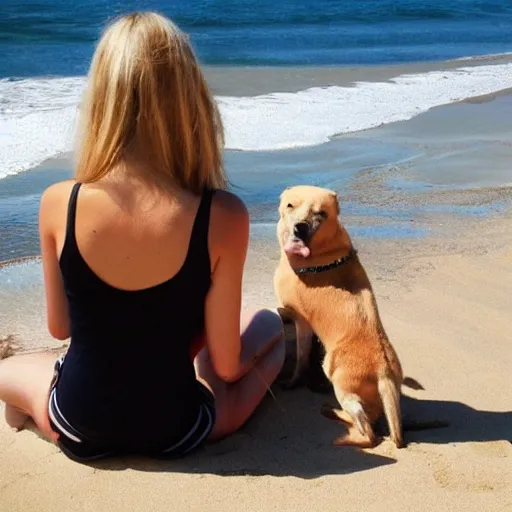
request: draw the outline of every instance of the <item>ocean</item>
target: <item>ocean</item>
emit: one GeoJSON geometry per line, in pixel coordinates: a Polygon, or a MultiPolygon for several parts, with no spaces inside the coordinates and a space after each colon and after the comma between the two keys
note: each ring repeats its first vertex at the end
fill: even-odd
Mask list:
{"type": "Polygon", "coordinates": [[[233,95],[217,95],[225,124],[228,150],[267,151],[304,147],[325,143],[334,135],[367,129],[386,123],[407,119],[432,107],[499,90],[511,85],[511,67],[509,63],[498,66],[464,67],[478,55],[512,52],[512,2],[508,0],[428,0],[361,0],[356,2],[327,0],[308,2],[294,0],[250,2],[246,0],[158,1],[129,1],[85,0],[77,3],[60,0],[2,0],[0,10],[0,178],[28,170],[47,159],[72,150],[76,108],[85,84],[85,77],[95,43],[106,23],[120,13],[140,9],[154,9],[171,16],[181,28],[190,33],[192,42],[204,66],[223,66],[225,85],[229,83],[233,95]],[[349,86],[325,85],[289,92],[277,90],[258,95],[245,95],[242,85],[237,89],[237,76],[234,71],[253,66],[270,68],[379,66],[459,59],[462,70],[432,71],[399,77],[387,83],[364,82],[349,86]]]}
{"type": "Polygon", "coordinates": [[[0,77],[71,76],[85,75],[97,36],[109,19],[121,13],[136,10],[157,10],[169,16],[183,29],[189,33],[202,61],[207,64],[241,66],[271,66],[366,65],[447,59],[507,51],[512,48],[512,3],[508,0],[323,0],[309,1],[300,0],[260,1],[238,0],[141,0],[135,1],[85,0],[78,2],[59,0],[2,0],[0,18],[0,77]]]}

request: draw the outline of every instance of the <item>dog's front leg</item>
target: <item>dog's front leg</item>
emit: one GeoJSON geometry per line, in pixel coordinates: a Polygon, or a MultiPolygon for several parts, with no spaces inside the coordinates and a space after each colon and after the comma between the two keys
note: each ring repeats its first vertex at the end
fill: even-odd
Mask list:
{"type": "Polygon", "coordinates": [[[301,378],[305,375],[309,365],[310,355],[312,347],[313,331],[308,323],[303,319],[299,317],[295,317],[296,337],[296,363],[294,372],[292,377],[285,387],[289,389],[295,388],[301,382],[301,378]]]}

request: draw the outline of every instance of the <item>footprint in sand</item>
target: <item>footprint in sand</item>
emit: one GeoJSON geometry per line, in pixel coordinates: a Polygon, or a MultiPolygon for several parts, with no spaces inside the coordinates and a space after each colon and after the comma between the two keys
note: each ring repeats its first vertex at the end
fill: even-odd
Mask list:
{"type": "Polygon", "coordinates": [[[0,339],[0,360],[7,358],[13,355],[18,347],[15,342],[14,335],[9,335],[0,339]]]}

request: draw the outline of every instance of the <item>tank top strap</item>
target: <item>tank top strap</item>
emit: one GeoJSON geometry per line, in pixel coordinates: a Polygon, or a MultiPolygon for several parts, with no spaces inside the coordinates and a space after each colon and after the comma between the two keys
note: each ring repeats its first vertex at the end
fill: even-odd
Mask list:
{"type": "Polygon", "coordinates": [[[65,238],[67,243],[71,243],[76,245],[76,241],[75,228],[76,221],[77,199],[81,183],[75,183],[73,187],[69,198],[67,216],[66,231],[65,238]]]}
{"type": "Polygon", "coordinates": [[[189,251],[191,252],[193,257],[197,254],[209,254],[208,247],[208,239],[209,231],[211,206],[213,195],[215,191],[210,189],[205,189],[202,196],[201,200],[195,219],[191,235],[189,251]]]}

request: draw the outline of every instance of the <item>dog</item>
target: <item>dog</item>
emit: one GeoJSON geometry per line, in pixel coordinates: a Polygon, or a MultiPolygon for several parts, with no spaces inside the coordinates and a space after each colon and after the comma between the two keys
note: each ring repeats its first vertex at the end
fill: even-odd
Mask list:
{"type": "Polygon", "coordinates": [[[400,400],[403,373],[399,359],[386,334],[380,318],[375,297],[368,277],[353,246],[349,235],[339,220],[339,201],[336,193],[328,189],[311,186],[296,186],[285,189],[280,198],[277,235],[281,250],[280,261],[274,275],[274,287],[281,315],[294,321],[296,330],[297,356],[294,373],[287,387],[292,388],[298,385],[307,369],[314,335],[318,336],[326,350],[322,366],[323,370],[333,386],[336,398],[342,408],[323,407],[322,414],[345,424],[349,431],[332,442],[337,446],[355,446],[366,449],[376,446],[379,440],[373,429],[374,424],[384,415],[388,424],[391,438],[398,448],[404,447],[400,400]]]}

